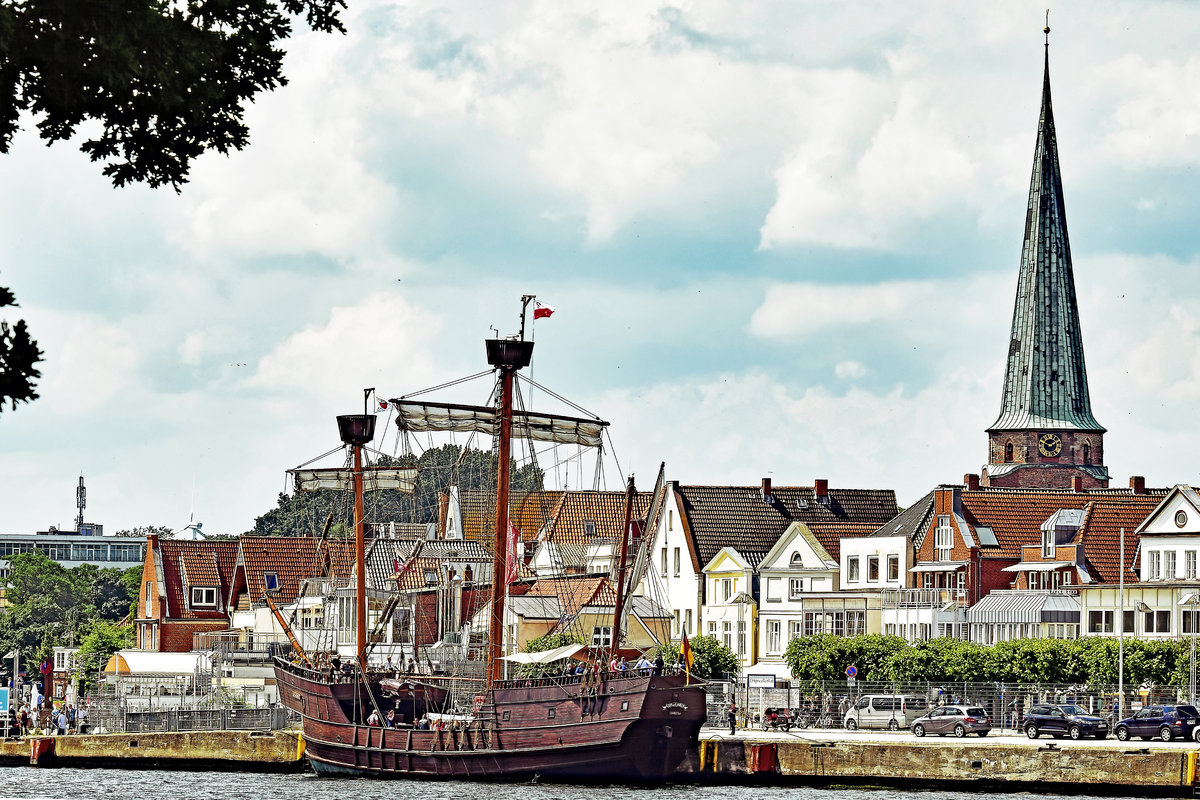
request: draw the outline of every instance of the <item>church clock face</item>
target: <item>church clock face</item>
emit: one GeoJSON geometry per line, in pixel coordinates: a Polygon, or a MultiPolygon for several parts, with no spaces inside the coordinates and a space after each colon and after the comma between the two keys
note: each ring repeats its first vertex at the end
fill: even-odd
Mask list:
{"type": "Polygon", "coordinates": [[[1056,457],[1062,452],[1062,442],[1060,436],[1054,433],[1045,433],[1040,436],[1038,440],[1038,450],[1041,455],[1047,457],[1056,457]]]}

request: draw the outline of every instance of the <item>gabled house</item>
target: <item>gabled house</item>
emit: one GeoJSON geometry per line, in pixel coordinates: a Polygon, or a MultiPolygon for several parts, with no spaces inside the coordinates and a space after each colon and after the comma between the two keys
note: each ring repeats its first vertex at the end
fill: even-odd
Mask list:
{"type": "MultiPolygon", "coordinates": [[[[733,547],[724,547],[706,564],[703,570],[708,600],[705,609],[705,633],[721,641],[734,653],[743,668],[756,662],[757,611],[758,577],[755,569],[756,563],[746,559],[733,547]]],[[[684,622],[676,612],[673,618],[672,633],[678,636],[684,622]]]]}
{"type": "MultiPolygon", "coordinates": [[[[812,487],[775,487],[768,477],[758,486],[692,486],[669,482],[650,547],[651,561],[645,581],[663,587],[669,610],[681,621],[675,639],[685,630],[690,636],[707,633],[707,609],[712,600],[703,570],[724,547],[729,547],[754,570],[793,523],[802,523],[835,561],[843,539],[867,535],[898,514],[894,490],[850,489],[830,488],[827,480],[817,480],[812,487]]],[[[745,592],[757,605],[761,600],[753,584],[745,592]]]]}
{"type": "Polygon", "coordinates": [[[193,649],[193,634],[223,631],[229,627],[228,599],[239,548],[238,540],[162,540],[153,535],[148,537],[135,620],[137,649],[160,652],[187,652],[193,649]]]}
{"type": "Polygon", "coordinates": [[[1200,550],[1200,493],[1187,485],[1177,485],[1169,490],[1136,528],[1125,532],[1126,569],[1122,588],[1112,576],[1102,585],[1082,588],[1080,592],[1083,631],[1085,635],[1117,636],[1121,634],[1147,639],[1167,639],[1195,636],[1200,618],[1200,580],[1197,568],[1197,555],[1200,550]]]}
{"type": "MultiPolygon", "coordinates": [[[[439,496],[438,537],[444,539],[466,539],[480,542],[489,547],[494,541],[496,520],[494,491],[478,489],[467,489],[453,486],[439,496]]],[[[509,516],[519,535],[519,545],[526,561],[530,558],[544,526],[558,506],[564,492],[560,490],[542,490],[538,491],[514,491],[510,493],[509,516]]]]}
{"type": "MultiPolygon", "coordinates": [[[[541,577],[570,574],[603,573],[614,576],[618,567],[620,539],[625,518],[626,495],[625,491],[593,491],[571,490],[561,492],[557,504],[543,524],[536,539],[525,547],[533,552],[528,564],[541,577]]],[[[642,492],[635,496],[632,518],[636,520],[645,515],[650,505],[651,493],[642,492]]],[[[635,552],[636,544],[631,542],[630,553],[635,552]]]]}

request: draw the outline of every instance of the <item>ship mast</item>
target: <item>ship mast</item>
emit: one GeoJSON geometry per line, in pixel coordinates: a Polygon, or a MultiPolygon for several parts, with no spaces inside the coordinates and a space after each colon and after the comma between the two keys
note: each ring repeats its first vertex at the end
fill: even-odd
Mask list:
{"type": "Polygon", "coordinates": [[[636,494],[634,478],[630,476],[627,483],[625,512],[620,545],[616,593],[611,641],[611,652],[616,653],[619,647],[622,628],[625,583],[628,564],[628,550],[634,501],[636,494]]]}
{"type": "Polygon", "coordinates": [[[355,653],[360,669],[366,669],[367,625],[367,607],[363,486],[362,447],[374,439],[376,415],[366,413],[366,398],[373,389],[366,389],[364,399],[364,413],[360,415],[343,415],[337,417],[340,435],[344,444],[351,446],[353,454],[353,478],[356,588],[355,599],[355,653]]]}
{"type": "Polygon", "coordinates": [[[513,383],[517,371],[529,365],[534,342],[524,340],[525,310],[533,296],[522,296],[521,330],[520,339],[489,339],[485,341],[489,365],[500,371],[500,404],[497,435],[498,441],[498,461],[495,540],[492,583],[492,614],[490,623],[487,662],[489,685],[501,679],[501,662],[507,582],[510,470],[513,417],[513,383]]]}

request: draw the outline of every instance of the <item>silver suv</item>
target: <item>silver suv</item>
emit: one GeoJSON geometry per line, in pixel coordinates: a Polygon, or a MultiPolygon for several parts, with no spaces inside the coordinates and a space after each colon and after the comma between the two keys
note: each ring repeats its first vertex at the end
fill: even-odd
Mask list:
{"type": "Polygon", "coordinates": [[[970,734],[975,734],[982,738],[991,731],[991,725],[984,708],[968,705],[949,705],[931,709],[927,714],[914,721],[911,727],[913,734],[920,738],[929,733],[944,736],[950,733],[960,738],[970,734]]]}

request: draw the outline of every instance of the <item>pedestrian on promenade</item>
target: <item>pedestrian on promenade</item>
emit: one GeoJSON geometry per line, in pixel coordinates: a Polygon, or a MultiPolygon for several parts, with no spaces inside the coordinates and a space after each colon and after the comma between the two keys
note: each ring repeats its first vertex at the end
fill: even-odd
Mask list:
{"type": "Polygon", "coordinates": [[[730,735],[736,735],[736,724],[737,710],[736,701],[731,700],[728,708],[727,715],[728,721],[730,728],[730,735]]]}

